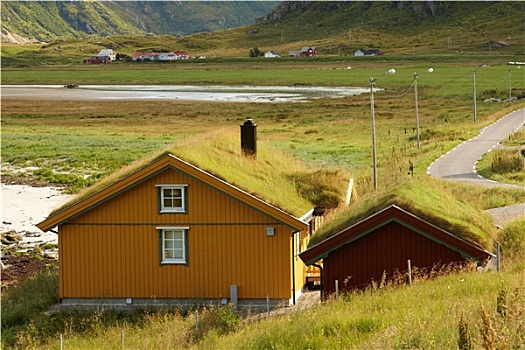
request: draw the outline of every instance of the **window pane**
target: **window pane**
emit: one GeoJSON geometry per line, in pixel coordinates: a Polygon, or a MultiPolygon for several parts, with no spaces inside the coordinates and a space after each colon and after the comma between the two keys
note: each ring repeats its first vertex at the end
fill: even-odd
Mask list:
{"type": "Polygon", "coordinates": [[[172,191],[171,189],[163,189],[163,196],[166,197],[171,197],[172,191]]]}
{"type": "Polygon", "coordinates": [[[172,196],[175,197],[181,197],[182,195],[182,189],[178,188],[174,188],[176,189],[172,189],[172,196]]]}
{"type": "Polygon", "coordinates": [[[185,229],[171,229],[167,228],[162,230],[163,248],[163,258],[166,263],[185,263],[185,253],[186,249],[185,240],[185,229]]]}
{"type": "Polygon", "coordinates": [[[183,251],[182,249],[178,250],[180,249],[177,249],[173,250],[173,258],[180,259],[184,258],[183,257],[183,251]]]}
{"type": "Polygon", "coordinates": [[[173,204],[170,206],[177,207],[182,207],[182,199],[173,199],[172,202],[173,204]]]}

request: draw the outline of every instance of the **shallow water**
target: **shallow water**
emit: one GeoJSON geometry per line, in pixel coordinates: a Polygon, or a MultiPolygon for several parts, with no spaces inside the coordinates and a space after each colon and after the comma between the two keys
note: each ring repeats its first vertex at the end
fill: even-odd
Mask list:
{"type": "Polygon", "coordinates": [[[25,99],[71,100],[158,100],[185,100],[231,102],[306,102],[311,99],[315,99],[324,97],[337,98],[346,96],[357,95],[368,92],[367,88],[345,87],[310,86],[204,86],[182,85],[80,85],[74,88],[67,88],[61,85],[3,85],[2,90],[2,98],[25,99]]]}

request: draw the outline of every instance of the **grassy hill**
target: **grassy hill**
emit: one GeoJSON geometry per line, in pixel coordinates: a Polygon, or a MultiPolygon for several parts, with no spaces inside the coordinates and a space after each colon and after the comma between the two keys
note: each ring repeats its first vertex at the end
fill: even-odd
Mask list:
{"type": "Polygon", "coordinates": [[[86,38],[92,35],[102,37],[113,35],[137,35],[149,33],[162,34],[184,35],[199,32],[206,32],[245,25],[264,15],[278,3],[270,1],[234,2],[214,2],[202,1],[198,2],[172,1],[23,1],[3,1],[1,5],[2,19],[2,33],[11,32],[23,37],[40,41],[47,42],[66,38],[71,39],[86,38]]]}
{"type": "MultiPolygon", "coordinates": [[[[186,36],[172,35],[174,30],[168,31],[165,24],[167,9],[153,6],[155,2],[149,3],[151,13],[164,13],[157,21],[159,33],[168,32],[172,34],[148,36],[144,35],[153,24],[146,24],[142,27],[134,26],[131,21],[118,22],[122,17],[108,15],[113,24],[108,26],[93,25],[99,29],[96,36],[74,41],[75,31],[63,18],[66,10],[62,9],[62,17],[56,15],[58,9],[42,9],[42,18],[57,18],[56,24],[64,35],[47,45],[37,45],[14,49],[9,44],[2,47],[3,67],[24,65],[77,64],[82,57],[97,53],[100,48],[111,47],[121,54],[129,55],[136,51],[157,50],[187,50],[191,56],[205,56],[209,58],[240,57],[247,58],[250,49],[257,48],[263,52],[273,50],[286,57],[291,50],[298,50],[304,46],[317,46],[319,54],[318,59],[325,59],[350,56],[359,48],[380,49],[388,57],[454,56],[458,58],[471,55],[511,56],[521,58],[525,55],[525,21],[525,2],[454,2],[299,2],[287,2],[255,23],[232,29],[227,26],[209,27],[217,30],[211,33],[200,33],[186,36]]],[[[49,3],[29,2],[24,8],[29,14],[10,15],[11,10],[2,11],[4,25],[28,18],[21,26],[28,32],[40,32],[44,30],[33,16],[39,6],[53,6],[49,3]]],[[[81,13],[91,13],[93,18],[89,23],[104,20],[103,7],[113,3],[82,3],[86,6],[99,6],[81,13]]],[[[230,23],[229,19],[222,19],[222,12],[237,13],[243,3],[234,2],[223,5],[237,8],[216,10],[214,23],[230,23]]],[[[186,6],[196,7],[204,5],[199,2],[181,2],[186,6]]],[[[134,2],[124,2],[133,6],[140,6],[134,2]]]]}

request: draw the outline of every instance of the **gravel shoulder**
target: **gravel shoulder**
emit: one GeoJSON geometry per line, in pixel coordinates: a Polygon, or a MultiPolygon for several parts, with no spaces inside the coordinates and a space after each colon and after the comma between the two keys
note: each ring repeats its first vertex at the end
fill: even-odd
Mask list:
{"type": "Polygon", "coordinates": [[[492,216],[494,221],[497,226],[502,227],[506,225],[510,221],[521,218],[525,218],[525,203],[522,203],[514,205],[486,210],[486,212],[492,216]]]}

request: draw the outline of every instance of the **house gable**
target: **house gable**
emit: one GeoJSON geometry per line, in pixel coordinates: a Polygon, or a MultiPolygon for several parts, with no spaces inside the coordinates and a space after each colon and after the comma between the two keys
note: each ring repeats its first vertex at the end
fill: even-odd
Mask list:
{"type": "Polygon", "coordinates": [[[42,231],[47,231],[58,225],[63,224],[82,214],[87,212],[107,201],[163,171],[169,168],[173,169],[201,182],[230,197],[282,223],[295,230],[300,231],[305,229],[309,226],[300,220],[285,212],[212,175],[170,154],[167,154],[147,166],[94,194],[75,203],[51,216],[37,225],[42,231]]]}

